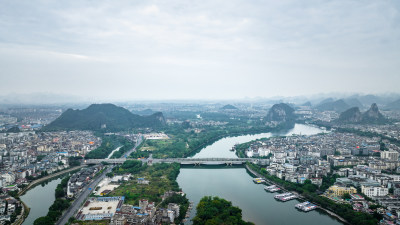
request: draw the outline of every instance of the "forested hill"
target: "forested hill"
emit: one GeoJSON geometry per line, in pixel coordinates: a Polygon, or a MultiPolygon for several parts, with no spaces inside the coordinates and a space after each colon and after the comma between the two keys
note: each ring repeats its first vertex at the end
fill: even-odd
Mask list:
{"type": "Polygon", "coordinates": [[[66,111],[59,117],[51,123],[42,129],[46,131],[61,130],[91,130],[98,131],[102,130],[107,131],[115,131],[126,130],[132,128],[147,127],[151,128],[160,127],[165,125],[165,120],[162,113],[158,112],[148,116],[143,116],[132,114],[128,109],[111,104],[91,104],[88,108],[81,110],[77,110],[69,109],[66,111]]]}

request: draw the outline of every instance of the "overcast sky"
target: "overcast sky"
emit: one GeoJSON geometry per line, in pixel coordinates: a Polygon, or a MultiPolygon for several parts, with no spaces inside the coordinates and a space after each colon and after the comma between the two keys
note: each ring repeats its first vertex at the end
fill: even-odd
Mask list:
{"type": "Polygon", "coordinates": [[[400,92],[400,1],[372,0],[363,0],[255,1],[242,0],[156,1],[147,0],[139,1],[111,1],[95,0],[91,1],[11,0],[1,0],[0,8],[0,96],[12,93],[30,93],[39,92],[74,95],[99,99],[228,99],[250,97],[293,96],[332,92],[360,92],[365,93],[400,92]]]}

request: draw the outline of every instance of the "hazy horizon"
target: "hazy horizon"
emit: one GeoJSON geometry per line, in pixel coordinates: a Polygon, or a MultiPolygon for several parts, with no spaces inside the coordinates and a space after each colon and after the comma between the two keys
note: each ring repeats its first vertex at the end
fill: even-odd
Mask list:
{"type": "Polygon", "coordinates": [[[169,1],[108,1],[102,0],[94,2],[69,1],[65,2],[33,1],[13,1],[8,0],[0,2],[0,96],[6,97],[29,95],[34,99],[39,93],[71,100],[107,101],[148,100],[179,100],[198,99],[219,100],[291,97],[320,95],[320,93],[369,94],[399,93],[400,72],[400,2],[392,0],[382,1],[337,1],[319,0],[303,2],[295,1],[273,1],[251,2],[239,0],[229,1],[206,1],[190,2],[177,0],[169,1]]]}
{"type": "MultiPolygon", "coordinates": [[[[260,97],[227,98],[186,98],[174,99],[170,98],[148,99],[131,98],[119,99],[85,98],[81,96],[56,94],[52,93],[40,93],[18,94],[13,93],[4,96],[0,96],[0,105],[72,105],[76,104],[78,105],[101,104],[105,103],[120,104],[127,104],[132,103],[136,104],[171,103],[217,103],[224,104],[247,103],[266,103],[273,104],[282,102],[286,103],[301,104],[308,102],[310,102],[314,105],[329,99],[333,99],[334,101],[342,99],[346,100],[355,99],[364,99],[364,101],[371,102],[376,96],[378,99],[378,104],[385,105],[400,99],[400,93],[380,93],[376,94],[370,93],[321,93],[313,95],[293,96],[282,96],[260,97]],[[373,95],[372,99],[365,97],[373,95]]],[[[365,106],[369,106],[368,102],[365,106]]]]}

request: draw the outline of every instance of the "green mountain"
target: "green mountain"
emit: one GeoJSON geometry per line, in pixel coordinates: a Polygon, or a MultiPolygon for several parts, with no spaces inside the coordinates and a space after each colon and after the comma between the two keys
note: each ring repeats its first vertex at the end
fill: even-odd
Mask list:
{"type": "Polygon", "coordinates": [[[361,113],[359,108],[358,107],[354,107],[347,110],[340,114],[338,121],[341,122],[354,123],[358,123],[362,121],[362,113],[361,113]]]}
{"type": "Polygon", "coordinates": [[[376,103],[373,103],[370,108],[370,109],[363,113],[363,122],[366,123],[383,123],[387,121],[385,117],[381,114],[376,103]]]}
{"type": "Polygon", "coordinates": [[[376,104],[374,103],[373,103],[370,108],[370,109],[363,113],[361,113],[358,107],[354,107],[347,110],[340,114],[339,118],[336,122],[343,123],[361,123],[365,124],[378,123],[383,123],[387,121],[387,120],[380,112],[376,104]]]}
{"type": "Polygon", "coordinates": [[[147,127],[151,128],[160,127],[165,125],[165,120],[162,113],[158,112],[148,116],[142,116],[133,114],[125,108],[116,106],[112,104],[91,104],[88,108],[81,110],[77,110],[69,109],[66,111],[59,117],[51,123],[44,127],[43,130],[47,131],[54,130],[93,130],[97,131],[100,130],[113,131],[126,130],[130,128],[134,128],[147,127]]]}
{"type": "Polygon", "coordinates": [[[288,105],[284,103],[279,103],[281,104],[276,104],[272,106],[267,115],[265,119],[268,121],[284,122],[289,121],[294,121],[295,119],[294,109],[288,105]]]}

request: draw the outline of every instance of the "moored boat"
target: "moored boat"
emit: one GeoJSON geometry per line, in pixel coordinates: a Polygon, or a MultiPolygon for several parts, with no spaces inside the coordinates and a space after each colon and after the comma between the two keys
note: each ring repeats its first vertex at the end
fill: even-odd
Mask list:
{"type": "Polygon", "coordinates": [[[305,212],[307,212],[313,210],[317,208],[317,206],[307,201],[307,202],[300,203],[295,205],[296,208],[305,212]]]}
{"type": "Polygon", "coordinates": [[[279,194],[274,196],[275,199],[280,201],[284,201],[283,202],[291,200],[297,198],[297,195],[293,194],[294,193],[286,192],[288,193],[279,194]]]}
{"type": "Polygon", "coordinates": [[[280,188],[275,185],[270,185],[272,186],[266,186],[263,188],[267,191],[273,193],[271,192],[276,192],[282,189],[280,189],[280,188]]]}

